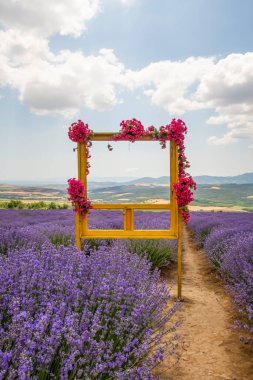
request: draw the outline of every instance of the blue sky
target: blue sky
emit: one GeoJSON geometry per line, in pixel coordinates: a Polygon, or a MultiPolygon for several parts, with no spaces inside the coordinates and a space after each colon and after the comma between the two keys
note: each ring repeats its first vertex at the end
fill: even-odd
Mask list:
{"type": "MultiPolygon", "coordinates": [[[[249,0],[156,0],[58,0],[52,1],[28,0],[2,0],[0,6],[0,107],[1,111],[0,128],[0,180],[52,178],[62,179],[76,176],[76,157],[72,150],[74,146],[67,138],[68,125],[79,118],[87,122],[94,131],[118,131],[121,120],[136,117],[146,126],[168,124],[173,117],[184,119],[189,129],[186,141],[186,152],[191,164],[191,174],[232,175],[253,171],[253,72],[252,25],[253,3],[249,0]]],[[[113,152],[108,152],[105,144],[94,144],[92,151],[92,162],[91,176],[156,176],[168,175],[168,151],[162,151],[156,143],[116,143],[113,152]]]]}

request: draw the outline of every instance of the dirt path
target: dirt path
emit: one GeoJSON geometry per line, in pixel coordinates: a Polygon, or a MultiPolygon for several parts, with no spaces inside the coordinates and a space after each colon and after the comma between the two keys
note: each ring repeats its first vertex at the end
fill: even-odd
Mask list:
{"type": "MultiPolygon", "coordinates": [[[[239,342],[239,334],[232,331],[230,327],[233,321],[234,313],[230,300],[224,288],[224,285],[215,272],[209,265],[205,255],[201,250],[197,249],[188,231],[184,230],[184,237],[185,250],[183,262],[183,301],[176,319],[183,321],[178,330],[180,337],[180,359],[173,369],[168,369],[169,365],[166,359],[159,368],[162,373],[162,379],[181,380],[212,380],[224,379],[233,380],[253,380],[253,354],[247,346],[239,342]]],[[[168,271],[165,276],[169,283],[171,279],[168,271]]],[[[176,295],[176,289],[173,289],[174,295],[176,295]]]]}

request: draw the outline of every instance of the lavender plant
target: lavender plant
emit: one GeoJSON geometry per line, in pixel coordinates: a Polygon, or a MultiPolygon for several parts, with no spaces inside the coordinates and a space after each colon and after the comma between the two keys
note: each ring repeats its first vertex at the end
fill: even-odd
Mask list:
{"type": "MultiPolygon", "coordinates": [[[[229,283],[228,287],[236,302],[239,306],[238,310],[241,316],[241,321],[236,321],[237,325],[244,328],[248,332],[253,333],[253,235],[252,234],[242,234],[234,243],[226,253],[223,258],[221,269],[223,276],[229,283]]],[[[253,344],[253,339],[251,338],[249,343],[253,344]]]]}
{"type": "Polygon", "coordinates": [[[128,251],[136,254],[142,257],[146,257],[151,263],[152,269],[157,268],[161,268],[166,266],[171,262],[176,260],[176,242],[174,244],[167,240],[151,239],[140,239],[136,240],[132,239],[126,242],[126,247],[128,251]]]}
{"type": "Polygon", "coordinates": [[[49,226],[42,228],[44,227],[42,227],[40,232],[47,237],[52,244],[56,246],[62,245],[65,246],[74,245],[75,241],[74,236],[74,231],[73,227],[71,228],[68,226],[60,226],[56,224],[49,224],[49,226]]]}
{"type": "MultiPolygon", "coordinates": [[[[22,215],[23,210],[5,210],[0,215],[2,226],[0,230],[0,241],[7,232],[9,244],[4,254],[0,255],[0,379],[7,379],[126,379],[153,379],[152,368],[162,360],[164,347],[161,342],[162,333],[165,325],[176,311],[177,304],[173,304],[164,314],[164,308],[170,299],[170,295],[157,270],[150,271],[151,265],[147,260],[127,251],[124,244],[116,241],[106,247],[101,240],[95,250],[90,250],[90,256],[85,255],[70,244],[73,233],[73,214],[69,211],[29,211],[22,215]],[[11,226],[11,221],[14,216],[15,229],[11,226]],[[70,240],[65,240],[64,236],[71,236],[70,240]],[[14,230],[19,234],[17,239],[14,230]],[[3,220],[8,221],[4,226],[3,220]]],[[[172,354],[176,342],[172,337],[167,347],[172,354]]],[[[90,221],[96,225],[96,216],[90,221]]],[[[98,224],[103,228],[100,219],[98,224]]],[[[172,331],[175,326],[171,323],[172,331]]]]}
{"type": "Polygon", "coordinates": [[[249,333],[248,340],[253,345],[253,247],[253,213],[196,213],[192,215],[189,225],[193,231],[197,240],[204,248],[212,264],[216,267],[223,278],[227,281],[229,289],[238,307],[238,311],[241,319],[235,324],[245,329],[249,333]],[[202,240],[203,236],[202,231],[209,231],[202,240]]]}
{"type": "Polygon", "coordinates": [[[39,247],[45,242],[46,238],[45,236],[35,229],[28,226],[25,227],[18,228],[14,227],[5,228],[0,228],[0,255],[5,254],[10,250],[18,249],[22,247],[39,247]]]}

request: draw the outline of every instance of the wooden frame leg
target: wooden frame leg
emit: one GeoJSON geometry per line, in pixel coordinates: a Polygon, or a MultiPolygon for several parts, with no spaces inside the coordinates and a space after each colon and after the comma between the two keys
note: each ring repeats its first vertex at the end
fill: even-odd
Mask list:
{"type": "Polygon", "coordinates": [[[80,217],[79,213],[77,214],[76,215],[75,221],[76,223],[75,230],[75,234],[76,244],[77,248],[81,249],[81,245],[80,230],[80,217]]]}
{"type": "Polygon", "coordinates": [[[178,219],[178,269],[177,275],[178,279],[178,290],[177,295],[178,299],[181,299],[182,297],[182,216],[181,212],[179,212],[178,219]]]}

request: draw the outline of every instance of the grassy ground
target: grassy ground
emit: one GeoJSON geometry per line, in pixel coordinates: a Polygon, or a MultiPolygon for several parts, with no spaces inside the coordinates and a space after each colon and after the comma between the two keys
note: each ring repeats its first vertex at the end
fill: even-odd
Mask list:
{"type": "MultiPolygon", "coordinates": [[[[196,209],[203,208],[210,211],[224,208],[236,211],[253,211],[253,184],[223,184],[221,185],[198,185],[197,190],[194,195],[195,200],[192,204],[196,209]]],[[[91,187],[88,193],[89,198],[95,203],[161,203],[168,202],[169,198],[169,186],[153,184],[130,184],[114,185],[105,184],[105,187],[101,187],[97,188],[91,187]]],[[[54,202],[58,205],[64,204],[67,200],[66,185],[56,185],[39,187],[6,185],[0,185],[0,207],[4,207],[5,202],[12,200],[20,200],[26,204],[36,202],[43,202],[47,204],[54,202]]]]}

